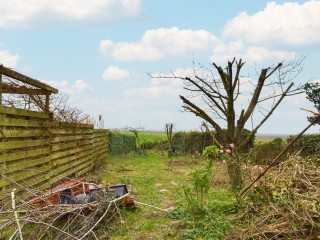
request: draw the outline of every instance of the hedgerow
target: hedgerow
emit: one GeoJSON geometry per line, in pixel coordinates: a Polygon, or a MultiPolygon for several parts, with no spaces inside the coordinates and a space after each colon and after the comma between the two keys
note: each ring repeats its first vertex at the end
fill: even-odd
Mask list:
{"type": "Polygon", "coordinates": [[[130,136],[124,135],[120,133],[115,133],[110,131],[109,134],[109,154],[114,155],[124,154],[135,150],[136,148],[136,140],[134,136],[130,136]]]}

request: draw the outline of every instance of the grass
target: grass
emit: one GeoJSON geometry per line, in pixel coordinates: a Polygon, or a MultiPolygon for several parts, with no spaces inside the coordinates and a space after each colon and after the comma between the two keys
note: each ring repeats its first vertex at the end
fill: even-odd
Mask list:
{"type": "Polygon", "coordinates": [[[233,214],[232,209],[234,199],[231,192],[218,186],[214,186],[210,191],[210,203],[208,206],[208,213],[204,213],[202,217],[196,219],[188,213],[183,195],[181,186],[187,184],[188,178],[188,173],[201,162],[201,159],[194,159],[190,157],[182,156],[175,157],[170,159],[165,155],[158,152],[150,151],[146,155],[136,156],[133,154],[122,157],[109,157],[105,164],[105,166],[98,179],[104,184],[116,184],[123,183],[128,185],[132,189],[132,193],[135,197],[137,201],[171,211],[169,213],[147,206],[138,204],[136,209],[123,209],[123,217],[114,222],[112,226],[108,226],[105,230],[112,239],[223,239],[224,234],[230,227],[230,220],[228,220],[228,216],[233,214]],[[206,238],[207,233],[211,233],[210,238],[206,238]]]}
{"type": "MultiPolygon", "coordinates": [[[[142,132],[138,134],[139,139],[141,144],[147,142],[153,142],[166,141],[167,139],[167,137],[165,133],[155,133],[157,132],[147,133],[142,132]]],[[[130,132],[121,132],[121,134],[124,134],[130,136],[134,136],[134,133],[130,132]]]]}

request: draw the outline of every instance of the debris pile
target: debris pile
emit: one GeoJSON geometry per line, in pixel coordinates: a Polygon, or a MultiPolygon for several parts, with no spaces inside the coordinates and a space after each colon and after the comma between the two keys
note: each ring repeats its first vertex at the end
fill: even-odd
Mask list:
{"type": "Polygon", "coordinates": [[[231,232],[228,239],[320,239],[320,169],[319,164],[316,160],[307,159],[297,156],[292,156],[286,161],[280,164],[276,170],[270,171],[266,177],[265,181],[262,181],[248,193],[240,209],[239,217],[242,227],[231,232]]]}
{"type": "Polygon", "coordinates": [[[12,239],[43,239],[99,239],[99,235],[96,231],[100,226],[104,226],[117,216],[121,218],[121,212],[119,209],[120,204],[134,205],[134,201],[125,185],[116,185],[106,188],[101,185],[86,182],[85,178],[78,179],[68,179],[56,187],[37,195],[33,191],[27,190],[34,196],[27,200],[21,199],[14,194],[15,189],[11,193],[11,201],[6,200],[6,204],[1,204],[0,215],[0,237],[6,237],[12,239]]]}

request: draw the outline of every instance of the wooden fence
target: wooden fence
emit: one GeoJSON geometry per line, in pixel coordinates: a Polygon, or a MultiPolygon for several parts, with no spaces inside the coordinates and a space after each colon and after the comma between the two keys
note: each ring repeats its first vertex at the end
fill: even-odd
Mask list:
{"type": "Polygon", "coordinates": [[[93,125],[83,124],[62,123],[50,121],[47,113],[30,111],[0,106],[0,199],[4,199],[14,186],[19,192],[26,188],[31,188],[44,189],[49,188],[62,179],[69,177],[77,177],[89,171],[98,159],[106,155],[108,151],[108,130],[94,130],[93,125]]]}

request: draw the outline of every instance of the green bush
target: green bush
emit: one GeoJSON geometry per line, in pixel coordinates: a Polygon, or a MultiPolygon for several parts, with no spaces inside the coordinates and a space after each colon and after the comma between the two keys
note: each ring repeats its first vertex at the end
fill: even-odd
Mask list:
{"type": "MultiPolygon", "coordinates": [[[[320,154],[320,134],[306,134],[302,136],[301,136],[293,146],[290,150],[291,152],[296,151],[300,151],[301,149],[301,155],[304,156],[319,156],[320,154]]],[[[287,140],[288,144],[289,143],[297,136],[290,136],[287,140]]]]}
{"type": "MultiPolygon", "coordinates": [[[[272,141],[259,143],[255,146],[254,146],[250,154],[251,156],[252,161],[256,164],[267,164],[271,163],[271,160],[277,156],[285,147],[285,142],[280,138],[276,138],[272,141]]],[[[284,154],[279,160],[279,162],[283,161],[286,157],[284,154]]]]}
{"type": "Polygon", "coordinates": [[[201,152],[203,151],[205,147],[212,145],[213,140],[209,133],[200,132],[196,131],[191,131],[189,132],[178,132],[174,134],[173,139],[173,143],[172,145],[176,147],[179,152],[188,153],[193,153],[197,151],[201,152]]]}
{"type": "Polygon", "coordinates": [[[115,133],[109,132],[109,154],[114,155],[124,154],[134,150],[136,149],[136,140],[134,136],[129,136],[118,133],[115,133]]]}
{"type": "MultiPolygon", "coordinates": [[[[177,146],[176,147],[180,152],[189,153],[193,153],[197,151],[202,152],[207,146],[211,146],[213,144],[213,140],[211,135],[207,132],[189,131],[191,132],[178,132],[174,134],[173,139],[173,146],[177,146]]],[[[244,151],[249,151],[253,146],[255,138],[255,135],[248,143],[244,148],[244,151]]],[[[242,135],[244,140],[251,132],[249,130],[245,129],[244,130],[242,135]]],[[[221,137],[217,134],[215,134],[215,138],[219,141],[221,141],[221,137]]]]}
{"type": "Polygon", "coordinates": [[[148,142],[143,142],[141,145],[141,149],[154,149],[160,146],[161,144],[161,146],[165,145],[165,146],[167,145],[167,141],[146,141],[148,142]]]}

